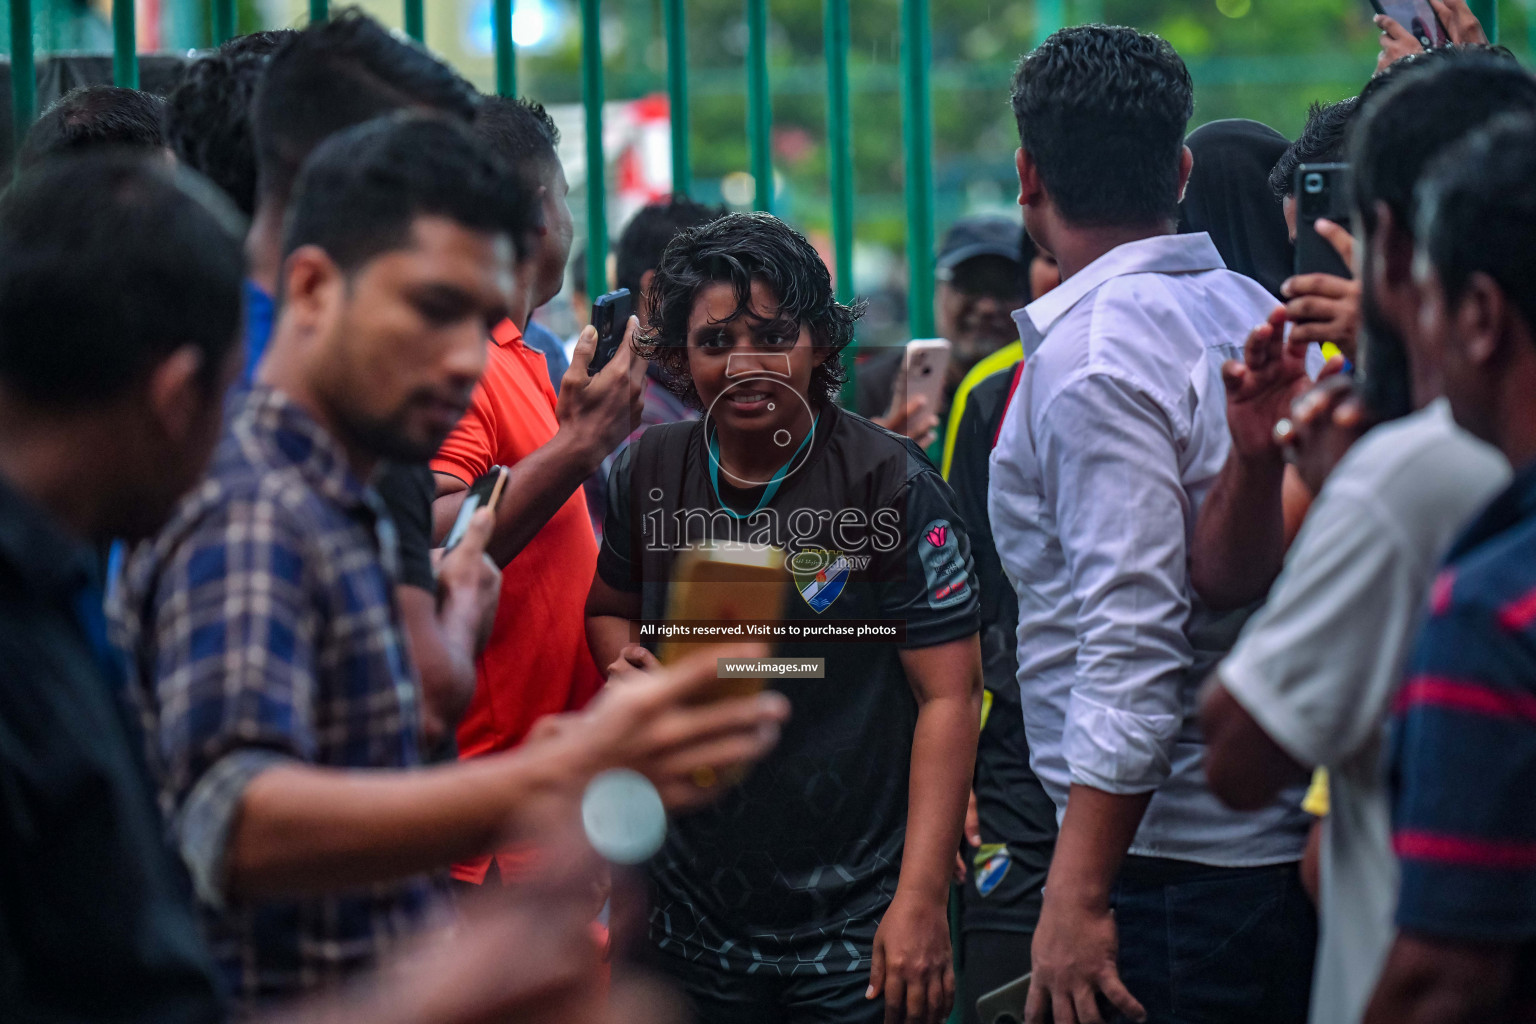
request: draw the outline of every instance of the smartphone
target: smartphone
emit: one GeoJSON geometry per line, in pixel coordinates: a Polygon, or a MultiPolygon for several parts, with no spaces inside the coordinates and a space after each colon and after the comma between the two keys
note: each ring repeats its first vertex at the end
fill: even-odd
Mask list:
{"type": "Polygon", "coordinates": [[[1428,0],[1370,0],[1375,12],[1391,17],[1411,33],[1426,50],[1447,45],[1450,41],[1449,35],[1428,0]]]}
{"type": "Polygon", "coordinates": [[[1348,192],[1348,165],[1341,163],[1302,164],[1296,169],[1294,182],[1297,217],[1297,236],[1295,250],[1295,274],[1323,273],[1350,279],[1353,273],[1331,244],[1316,232],[1314,225],[1317,219],[1325,218],[1348,229],[1350,214],[1350,202],[1348,192]]]}
{"type": "MultiPolygon", "coordinates": [[[[702,621],[729,622],[782,619],[790,576],[782,549],[730,542],[715,542],[692,548],[679,555],[668,591],[668,622],[702,621]]],[[[763,688],[764,679],[721,679],[710,692],[711,699],[757,693],[763,688]]],[[[664,640],[656,655],[662,663],[673,663],[690,651],[699,649],[698,645],[664,640]]]]}
{"type": "Polygon", "coordinates": [[[979,997],[977,1004],[977,1014],[982,1024],[1023,1024],[1025,1017],[1025,1009],[1033,973],[1026,973],[1021,977],[979,997]]]}
{"type": "Polygon", "coordinates": [[[593,302],[591,322],[598,332],[597,346],[588,368],[589,376],[600,372],[614,357],[623,341],[629,319],[633,315],[634,305],[630,289],[624,288],[598,296],[593,302]]]}
{"type": "Polygon", "coordinates": [[[905,348],[903,375],[906,402],[910,403],[915,398],[921,396],[927,398],[927,410],[937,415],[941,414],[941,404],[951,352],[951,343],[945,339],[920,339],[909,341],[905,348]]]}
{"type": "Polygon", "coordinates": [[[452,526],[444,546],[446,550],[451,550],[462,541],[471,519],[478,509],[484,507],[494,511],[500,499],[508,473],[507,467],[498,465],[477,479],[471,487],[452,526]]]}

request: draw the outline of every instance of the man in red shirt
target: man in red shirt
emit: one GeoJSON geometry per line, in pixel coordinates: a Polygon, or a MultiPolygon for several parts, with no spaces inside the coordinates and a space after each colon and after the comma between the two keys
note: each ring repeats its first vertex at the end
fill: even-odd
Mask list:
{"type": "MultiPolygon", "coordinates": [[[[557,399],[543,355],[523,344],[522,330],[532,312],[560,292],[573,234],[566,178],[556,153],[557,130],[541,107],[523,100],[486,99],[476,117],[475,131],[507,163],[539,205],[539,227],[518,267],[509,318],[495,327],[484,375],[471,407],[432,462],[438,493],[433,515],[439,540],[447,532],[472,482],[497,464],[511,467],[488,552],[503,569],[501,601],[490,640],[478,662],[476,693],[458,732],[460,757],[473,757],[517,746],[538,717],[581,707],[598,690],[603,678],[587,650],[584,610],[586,590],[596,566],[598,548],[579,487],[639,421],[645,365],[627,343],[604,371],[589,379],[586,369],[596,343],[590,328],[579,342],[557,399]]],[[[487,857],[455,867],[459,881],[484,883],[492,860],[487,857]]],[[[496,858],[501,874],[517,873],[517,855],[505,853],[496,858]]]]}

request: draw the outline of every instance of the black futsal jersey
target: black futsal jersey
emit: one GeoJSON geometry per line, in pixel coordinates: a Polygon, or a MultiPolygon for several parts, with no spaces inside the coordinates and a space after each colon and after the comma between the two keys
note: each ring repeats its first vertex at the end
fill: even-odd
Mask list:
{"type": "MultiPolygon", "coordinates": [[[[651,427],[613,466],[599,573],[611,587],[641,595],[642,622],[663,622],[673,565],[680,549],[705,541],[770,542],[788,552],[793,579],[783,618],[804,629],[884,621],[904,628],[901,641],[862,642],[838,636],[774,644],[773,656],[825,658],[825,677],[771,682],[790,699],[793,713],[776,748],[715,806],[674,821],[664,848],[651,863],[651,938],[660,950],[727,971],[790,974],[867,969],[875,930],[896,889],[905,833],[911,746],[918,709],[899,657],[899,648],[932,646],[971,636],[978,631],[978,603],[968,541],[948,487],[916,444],[829,404],[819,412],[814,433],[763,510],[740,520],[723,511],[711,481],[707,420],[651,427]]],[[[721,473],[720,496],[736,511],[746,514],[763,499],[764,488],[734,490],[721,473]]]]}

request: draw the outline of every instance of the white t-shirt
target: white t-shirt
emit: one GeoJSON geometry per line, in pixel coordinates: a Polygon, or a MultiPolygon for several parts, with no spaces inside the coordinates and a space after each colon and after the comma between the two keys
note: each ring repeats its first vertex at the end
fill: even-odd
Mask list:
{"type": "Polygon", "coordinates": [[[1457,428],[1443,400],[1409,417],[1375,429],[1357,443],[1334,470],[1309,513],[1267,603],[1249,623],[1219,672],[1223,685],[1278,745],[1302,765],[1329,768],[1330,808],[1324,831],[1321,868],[1321,933],[1311,1011],[1311,1024],[1359,1024],[1392,939],[1397,873],[1392,853],[1384,755],[1386,724],[1425,599],[1441,559],[1460,529],[1508,483],[1509,467],[1496,451],[1457,428]]]}

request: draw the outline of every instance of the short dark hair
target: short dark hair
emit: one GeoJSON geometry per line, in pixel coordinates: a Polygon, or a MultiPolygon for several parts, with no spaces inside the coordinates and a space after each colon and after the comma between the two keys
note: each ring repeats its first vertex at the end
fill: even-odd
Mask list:
{"type": "Polygon", "coordinates": [[[1088,25],[1059,30],[1022,60],[1012,82],[1012,104],[1022,146],[1037,166],[1052,200],[1067,222],[1086,227],[1145,224],[1178,219],[1180,155],[1193,106],[1193,84],[1185,63],[1166,40],[1127,28],[1088,25]]]}
{"type": "Polygon", "coordinates": [[[274,51],[298,33],[292,30],[276,30],[235,37],[213,52],[189,64],[180,83],[169,95],[165,118],[167,141],[180,160],[209,178],[222,189],[248,217],[254,212],[257,184],[257,170],[251,121],[253,97],[274,51]]]}
{"type": "Polygon", "coordinates": [[[29,129],[18,153],[18,166],[25,170],[52,156],[104,148],[158,148],[166,145],[162,121],[165,102],[161,97],[136,90],[103,85],[74,88],[51,104],[29,129]]]}
{"type": "Polygon", "coordinates": [[[524,98],[489,96],[483,99],[473,121],[473,131],[505,165],[523,188],[534,191],[558,162],[559,131],[552,118],[541,104],[524,98]]]}
{"type": "Polygon", "coordinates": [[[1349,147],[1354,212],[1365,232],[1376,231],[1376,203],[1386,203],[1399,226],[1411,235],[1415,226],[1414,190],[1429,163],[1443,151],[1501,113],[1536,111],[1536,78],[1504,56],[1473,48],[1439,48],[1395,63],[1381,86],[1374,82],[1363,91],[1357,123],[1351,128],[1349,147]]]}
{"type": "Polygon", "coordinates": [[[1473,273],[1483,273],[1494,279],[1531,328],[1536,330],[1536,116],[1505,114],[1442,153],[1431,166],[1417,188],[1419,248],[1436,268],[1449,299],[1460,297],[1473,273]]]}
{"type": "Polygon", "coordinates": [[[1294,179],[1296,170],[1301,164],[1337,162],[1343,159],[1348,129],[1359,106],[1359,97],[1352,97],[1333,103],[1314,102],[1309,108],[1307,121],[1300,136],[1287,148],[1269,175],[1268,184],[1272,192],[1282,200],[1294,194],[1294,179]]]}
{"type": "Polygon", "coordinates": [[[615,247],[616,287],[629,289],[637,298],[640,294],[642,278],[645,272],[657,269],[669,242],[683,230],[708,223],[728,213],[724,207],[704,205],[681,195],[673,195],[665,199],[649,204],[637,212],[620,235],[615,247]]]}
{"type": "Polygon", "coordinates": [[[0,202],[0,383],[29,403],[64,411],[110,401],[125,394],[179,347],[194,344],[204,355],[203,376],[211,390],[229,353],[238,344],[242,324],[243,224],[226,198],[202,178],[161,158],[125,153],[60,158],[21,174],[0,202]]]}
{"type": "Polygon", "coordinates": [[[466,80],[422,48],[397,37],[373,19],[353,7],[298,33],[274,54],[254,98],[253,123],[260,196],[286,201],[305,159],[328,135],[403,107],[425,108],[469,122],[478,104],[478,93],[466,80]]]}
{"type": "Polygon", "coordinates": [[[284,256],[305,245],[318,245],[345,273],[355,271],[376,256],[409,245],[414,221],[421,216],[442,216],[470,229],[515,238],[526,233],[527,209],[519,191],[508,187],[504,169],[465,125],[440,116],[417,112],[400,112],[341,131],[320,144],[306,164],[294,189],[285,235],[284,256]]]}
{"type": "Polygon", "coordinates": [[[845,305],[835,299],[828,268],[808,239],[784,222],[767,213],[730,214],[678,234],[667,247],[652,283],[651,320],[636,349],[645,358],[662,365],[666,386],[696,409],[702,404],[689,372],[687,353],[688,326],[698,294],[711,283],[728,283],[734,289],[737,308],[725,322],[735,321],[750,309],[752,282],[761,281],[779,301],[775,316],[809,328],[815,346],[833,353],[813,371],[809,392],[813,400],[833,401],[847,378],[839,353],[852,340],[855,322],[864,312],[863,302],[845,305]]]}

